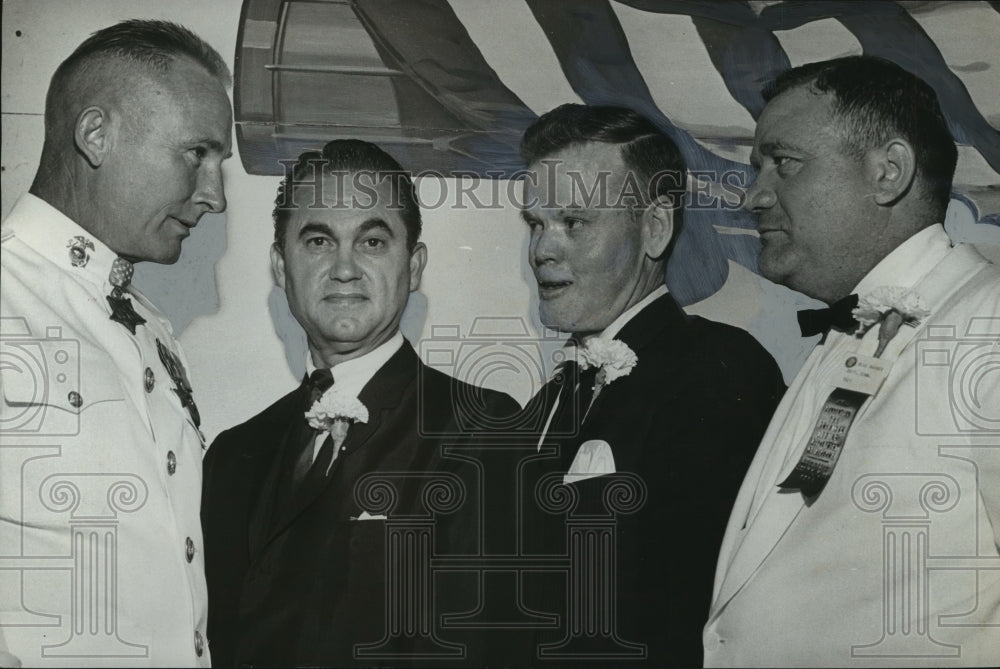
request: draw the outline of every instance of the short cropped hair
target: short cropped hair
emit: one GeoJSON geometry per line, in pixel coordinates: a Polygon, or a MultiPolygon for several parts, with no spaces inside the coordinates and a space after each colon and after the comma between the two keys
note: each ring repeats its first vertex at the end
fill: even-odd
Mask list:
{"type": "Polygon", "coordinates": [[[225,62],[216,50],[193,32],[181,25],[169,21],[132,19],[123,21],[95,32],[77,47],[71,55],[59,65],[55,77],[64,76],[73,70],[80,62],[96,56],[116,58],[144,65],[156,71],[167,71],[177,58],[187,57],[195,61],[227,87],[231,85],[231,74],[225,62]]]}
{"type": "Polygon", "coordinates": [[[544,114],[527,129],[521,141],[520,150],[522,159],[530,165],[572,146],[595,142],[619,145],[626,168],[632,171],[641,186],[645,186],[643,206],[647,206],[663,195],[674,209],[674,239],[676,239],[682,225],[684,192],[686,188],[686,165],[677,145],[647,118],[628,108],[612,106],[591,106],[567,103],[544,114]]]}
{"type": "Polygon", "coordinates": [[[422,228],[422,219],[414,185],[410,176],[395,159],[374,143],[353,139],[330,140],[320,151],[305,151],[290,165],[286,164],[285,175],[279,186],[272,217],[274,224],[275,245],[283,251],[287,225],[291,212],[297,208],[293,195],[294,187],[301,185],[314,185],[322,176],[366,173],[372,177],[371,186],[389,180],[391,197],[389,209],[399,211],[406,229],[407,248],[412,251],[419,240],[422,228]]]}
{"type": "Polygon", "coordinates": [[[839,123],[847,152],[857,157],[895,137],[902,137],[914,147],[917,170],[922,177],[931,202],[943,212],[947,207],[957,160],[957,149],[943,114],[935,91],[925,82],[893,62],[874,56],[852,56],[802,65],[787,71],[765,86],[763,94],[767,101],[792,88],[808,86],[816,93],[831,93],[834,97],[833,112],[839,123]]]}
{"type": "Polygon", "coordinates": [[[82,72],[89,66],[103,60],[119,61],[159,72],[167,72],[175,60],[186,57],[199,64],[225,87],[231,86],[232,79],[228,66],[216,50],[190,30],[178,24],[166,21],[133,19],[124,21],[95,32],[75,49],[58,67],[51,80],[46,99],[46,129],[54,129],[63,113],[63,96],[83,78],[82,72]]]}

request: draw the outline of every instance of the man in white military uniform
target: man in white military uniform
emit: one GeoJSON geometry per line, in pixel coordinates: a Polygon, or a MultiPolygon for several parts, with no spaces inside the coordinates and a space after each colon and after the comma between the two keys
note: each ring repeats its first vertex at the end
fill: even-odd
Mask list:
{"type": "Polygon", "coordinates": [[[207,600],[199,518],[203,440],[185,362],[165,317],[130,285],[133,261],[172,263],[179,257],[182,241],[204,213],[225,210],[221,165],[230,152],[231,109],[226,91],[231,75],[218,53],[189,31],[177,25],[155,21],[127,21],[94,33],[62,64],[52,78],[46,102],[46,135],[39,169],[31,188],[17,203],[2,228],[2,386],[0,462],[0,666],[210,666],[205,634],[207,600]]]}
{"type": "Polygon", "coordinates": [[[969,246],[952,246],[942,226],[958,154],[932,88],[892,63],[874,57],[852,57],[798,67],[777,79],[758,123],[752,156],[759,175],[747,195],[747,206],[756,213],[763,246],[760,263],[764,276],[833,305],[829,330],[796,377],[773,418],[737,498],[719,557],[711,613],[703,634],[706,666],[994,666],[1000,658],[1000,353],[1000,271],[969,246]]]}

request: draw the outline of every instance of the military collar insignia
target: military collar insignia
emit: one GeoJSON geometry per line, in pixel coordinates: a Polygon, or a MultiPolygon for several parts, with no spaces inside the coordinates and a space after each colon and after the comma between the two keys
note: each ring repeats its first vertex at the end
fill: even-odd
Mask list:
{"type": "Polygon", "coordinates": [[[182,406],[187,409],[196,427],[200,427],[200,414],[193,398],[193,391],[186,374],[183,364],[175,353],[161,343],[159,339],[156,339],[157,350],[161,361],[176,386],[172,389],[178,396],[182,406]]]}
{"type": "Polygon", "coordinates": [[[95,251],[95,246],[91,240],[83,236],[74,236],[67,241],[66,246],[69,250],[69,256],[72,267],[84,268],[90,260],[90,254],[86,251],[95,251]]]}

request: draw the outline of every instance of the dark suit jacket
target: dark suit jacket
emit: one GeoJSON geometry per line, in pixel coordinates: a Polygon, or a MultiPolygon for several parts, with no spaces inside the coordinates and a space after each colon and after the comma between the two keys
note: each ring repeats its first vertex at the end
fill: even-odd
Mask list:
{"type": "MultiPolygon", "coordinates": [[[[651,303],[625,325],[617,337],[635,351],[638,361],[631,373],[606,385],[596,397],[576,435],[549,437],[545,441],[558,446],[558,454],[531,475],[537,480],[547,469],[566,473],[580,445],[589,440],[603,440],[611,446],[617,472],[632,472],[643,478],[647,497],[638,512],[617,516],[617,634],[624,641],[646,644],[650,666],[702,666],[701,630],[707,618],[717,557],[728,518],[743,477],[785,387],[775,362],[752,337],[740,329],[686,315],[668,294],[651,303]]],[[[527,531],[528,549],[563,553],[565,529],[553,526],[543,512],[532,525],[544,531],[527,531]]],[[[598,477],[570,484],[580,493],[576,514],[601,512],[607,477],[598,477]]],[[[550,407],[556,393],[551,388],[538,396],[550,407]]],[[[543,641],[558,641],[566,630],[538,636],[543,641]]],[[[560,583],[557,605],[565,601],[565,590],[560,583]]],[[[617,660],[610,665],[634,664],[617,660]]]]}
{"type": "MultiPolygon", "coordinates": [[[[358,397],[369,408],[369,423],[352,425],[328,478],[283,499],[281,482],[292,465],[291,450],[307,436],[305,417],[310,389],[304,384],[247,422],[219,435],[205,457],[202,513],[209,598],[208,633],[214,665],[325,665],[378,664],[354,659],[354,644],[380,642],[386,630],[386,571],[385,520],[354,520],[366,509],[355,500],[355,483],[372,472],[416,472],[414,479],[395,479],[398,497],[395,506],[385,513],[391,518],[424,512],[419,473],[449,469],[438,446],[467,439],[470,429],[459,416],[464,403],[472,401],[498,415],[516,413],[518,405],[506,395],[471,387],[422,364],[408,342],[379,370],[358,397]]],[[[405,646],[392,649],[405,654],[405,646]]]]}

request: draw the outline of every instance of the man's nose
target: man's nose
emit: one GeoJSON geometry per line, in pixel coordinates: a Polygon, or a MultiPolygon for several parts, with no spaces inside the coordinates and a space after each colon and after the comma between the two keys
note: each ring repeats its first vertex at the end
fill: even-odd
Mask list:
{"type": "Polygon", "coordinates": [[[225,211],[227,204],[224,189],[224,182],[221,164],[206,167],[199,176],[198,187],[193,198],[196,204],[205,206],[210,213],[221,213],[225,211]]]}
{"type": "Polygon", "coordinates": [[[546,225],[539,227],[533,232],[529,246],[530,256],[533,264],[537,266],[549,262],[558,261],[561,256],[563,245],[562,235],[552,227],[546,225]]]}
{"type": "Polygon", "coordinates": [[[750,187],[747,191],[744,203],[744,207],[754,213],[758,213],[763,210],[768,209],[776,204],[776,195],[772,187],[767,179],[759,172],[750,187]]]}
{"type": "Polygon", "coordinates": [[[360,278],[360,271],[358,263],[356,261],[355,250],[351,244],[341,244],[333,254],[333,261],[331,265],[329,274],[332,279],[343,282],[351,281],[360,278]]]}

